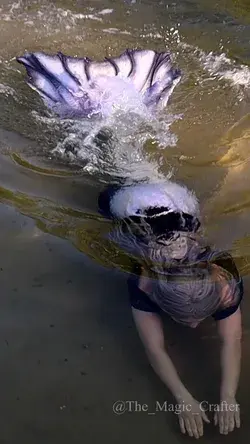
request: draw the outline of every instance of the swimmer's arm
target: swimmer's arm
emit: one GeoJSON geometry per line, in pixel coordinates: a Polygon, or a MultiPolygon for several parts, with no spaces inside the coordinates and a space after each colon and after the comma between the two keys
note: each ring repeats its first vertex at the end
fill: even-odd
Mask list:
{"type": "Polygon", "coordinates": [[[170,358],[167,353],[165,346],[164,333],[161,317],[157,313],[145,312],[132,308],[133,317],[140,337],[145,348],[146,353],[151,364],[156,373],[169,389],[178,401],[178,402],[192,398],[191,394],[187,390],[180,379],[174,366],[170,358]]]}
{"type": "Polygon", "coordinates": [[[218,322],[218,329],[220,338],[222,343],[221,348],[221,363],[222,377],[220,395],[222,400],[235,398],[240,374],[241,360],[241,344],[242,330],[241,311],[239,307],[235,313],[228,317],[219,321],[218,322]]]}

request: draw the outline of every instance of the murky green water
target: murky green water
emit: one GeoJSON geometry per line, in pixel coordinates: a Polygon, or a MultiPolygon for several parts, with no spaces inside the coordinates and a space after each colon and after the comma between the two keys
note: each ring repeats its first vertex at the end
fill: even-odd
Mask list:
{"type": "MultiPolygon", "coordinates": [[[[115,168],[110,176],[109,157],[94,155],[90,145],[81,140],[82,134],[79,129],[48,114],[39,98],[24,82],[25,72],[16,62],[15,57],[29,51],[63,52],[69,55],[87,56],[98,59],[118,54],[127,48],[152,48],[160,51],[168,48],[173,55],[175,65],[181,68],[183,75],[182,80],[173,93],[170,103],[164,114],[163,123],[170,122],[159,129],[142,125],[134,137],[116,123],[120,150],[128,145],[126,154],[133,163],[134,172],[165,175],[169,174],[193,188],[200,199],[203,210],[205,227],[210,241],[221,247],[231,249],[243,275],[249,276],[250,241],[250,178],[249,171],[250,133],[250,105],[249,101],[250,81],[250,49],[249,42],[250,20],[250,8],[248,0],[236,1],[183,0],[176,2],[139,0],[135,2],[115,1],[22,1],[0,0],[0,201],[1,239],[15,238],[16,225],[5,221],[8,206],[16,210],[14,219],[18,222],[20,213],[34,219],[34,225],[20,225],[19,234],[24,230],[24,240],[35,243],[38,237],[53,235],[53,239],[66,239],[64,252],[72,242],[75,247],[69,256],[79,258],[79,251],[94,260],[89,265],[94,280],[103,264],[108,268],[129,269],[130,259],[104,238],[110,227],[97,213],[97,196],[104,184],[118,174],[115,168]],[[76,134],[81,156],[66,156],[61,153],[71,141],[72,134],[76,134]]],[[[33,260],[32,252],[29,248],[25,260],[33,260]]],[[[8,246],[16,255],[14,244],[8,246]]],[[[126,157],[121,167],[129,162],[126,157]]],[[[121,150],[117,159],[122,159],[121,150]]]]}
{"type": "MultiPolygon", "coordinates": [[[[242,244],[242,235],[245,229],[248,200],[248,183],[247,174],[237,173],[229,158],[227,165],[216,165],[216,161],[227,152],[234,143],[241,147],[242,169],[247,169],[248,160],[247,125],[240,127],[227,141],[227,131],[249,112],[248,94],[250,81],[249,63],[249,12],[247,6],[238,2],[210,3],[205,1],[161,2],[156,6],[150,2],[124,3],[77,2],[22,2],[10,3],[6,1],[1,6],[1,45],[0,49],[1,73],[1,156],[4,171],[1,176],[2,200],[15,205],[9,191],[16,190],[23,194],[22,203],[18,204],[20,211],[42,220],[44,226],[53,224],[53,232],[70,238],[77,246],[88,254],[87,240],[106,229],[96,215],[96,199],[100,186],[100,172],[102,168],[98,160],[91,158],[91,147],[85,147],[81,161],[51,154],[60,143],[64,143],[70,130],[61,126],[58,120],[46,117],[46,111],[40,100],[24,83],[24,72],[14,59],[26,51],[42,50],[51,52],[61,50],[70,55],[86,55],[100,59],[105,56],[118,54],[127,47],[153,48],[159,50],[167,48],[173,53],[175,64],[181,68],[183,73],[182,81],[173,94],[170,105],[166,111],[166,120],[170,116],[182,115],[181,120],[174,118],[168,135],[160,148],[154,133],[149,131],[148,141],[141,144],[145,151],[144,157],[145,165],[160,165],[161,173],[166,174],[173,169],[173,175],[195,189],[202,203],[213,195],[213,205],[205,214],[209,220],[207,227],[209,231],[219,231],[215,237],[221,239],[220,232],[233,223],[235,217],[241,221],[238,229],[223,235],[222,246],[230,247],[241,256],[237,245],[242,244]],[[233,176],[233,182],[237,183],[237,193],[227,189],[227,176],[233,176]],[[87,212],[95,218],[96,232],[91,221],[91,228],[85,231],[88,224],[87,212]],[[68,235],[67,225],[74,220],[75,232],[68,235]],[[31,213],[24,197],[33,198],[33,208],[31,213]],[[78,211],[77,222],[84,221],[81,229],[81,223],[75,223],[73,209],[78,211]],[[83,246],[79,238],[87,239],[83,246]],[[65,211],[72,215],[64,218],[65,211]],[[63,220],[64,228],[58,221],[63,220]],[[216,218],[212,217],[216,210],[216,218]]],[[[133,144],[130,136],[125,142],[133,144]]]]}

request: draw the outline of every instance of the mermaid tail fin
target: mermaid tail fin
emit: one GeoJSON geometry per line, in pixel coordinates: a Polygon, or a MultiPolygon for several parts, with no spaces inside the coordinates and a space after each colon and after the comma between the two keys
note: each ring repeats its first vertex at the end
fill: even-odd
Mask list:
{"type": "Polygon", "coordinates": [[[117,58],[107,58],[100,62],[92,61],[88,58],[82,58],[68,57],[59,52],[56,56],[42,53],[29,53],[16,59],[25,66],[28,76],[28,84],[39,93],[48,106],[58,113],[62,117],[85,117],[101,111],[101,98],[104,91],[96,82],[99,77],[118,77],[132,83],[135,89],[142,95],[142,99],[146,106],[153,106],[159,103],[165,106],[173,88],[180,79],[180,72],[172,67],[169,52],[160,53],[150,50],[127,50],[117,58]]]}
{"type": "Polygon", "coordinates": [[[26,67],[28,77],[27,82],[32,89],[36,90],[43,99],[46,105],[55,111],[62,117],[85,117],[94,111],[97,104],[91,102],[90,98],[87,92],[88,81],[84,69],[84,59],[78,59],[71,61],[71,71],[68,67],[70,57],[67,57],[60,53],[55,56],[51,56],[43,53],[32,53],[16,59],[26,67]],[[74,74],[74,70],[80,75],[81,81],[74,74]]]}

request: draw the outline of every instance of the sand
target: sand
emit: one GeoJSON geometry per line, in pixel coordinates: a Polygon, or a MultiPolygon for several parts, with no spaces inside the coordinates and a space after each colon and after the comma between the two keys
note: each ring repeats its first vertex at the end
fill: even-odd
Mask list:
{"type": "MultiPolygon", "coordinates": [[[[1,298],[1,318],[0,322],[1,338],[1,398],[2,402],[1,427],[1,442],[15,444],[20,442],[41,444],[94,442],[125,443],[129,442],[160,443],[164,441],[180,442],[189,440],[180,435],[177,425],[177,416],[173,413],[156,411],[157,401],[163,405],[164,401],[174,402],[168,391],[155,375],[148,363],[134,327],[128,300],[125,274],[98,266],[83,254],[78,252],[69,242],[44,233],[37,229],[32,219],[21,215],[11,207],[0,205],[1,254],[0,259],[1,298]],[[131,401],[131,411],[118,415],[113,412],[113,405],[117,400],[131,401]],[[147,411],[139,411],[142,404],[147,404],[147,411]]],[[[218,343],[213,321],[206,321],[196,331],[180,327],[166,319],[166,336],[170,353],[184,381],[197,399],[217,402],[219,376],[218,353],[218,343]]],[[[245,296],[244,307],[245,330],[244,337],[243,368],[238,397],[242,412],[243,427],[226,437],[227,442],[245,441],[249,426],[247,422],[249,405],[248,391],[249,359],[249,330],[248,301],[245,296]]],[[[214,426],[205,426],[204,442],[221,442],[222,438],[214,426]]]]}

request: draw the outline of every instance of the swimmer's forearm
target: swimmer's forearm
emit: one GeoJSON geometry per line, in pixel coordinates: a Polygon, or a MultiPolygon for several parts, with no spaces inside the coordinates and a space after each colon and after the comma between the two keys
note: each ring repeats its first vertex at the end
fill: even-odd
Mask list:
{"type": "Polygon", "coordinates": [[[191,397],[191,395],[186,388],[179,377],[177,372],[172,362],[165,349],[157,349],[153,351],[150,351],[146,349],[147,355],[151,364],[153,368],[156,373],[171,392],[178,402],[183,401],[191,397]]]}
{"type": "Polygon", "coordinates": [[[220,337],[222,342],[221,349],[221,363],[222,379],[221,384],[220,395],[222,400],[228,398],[235,397],[238,385],[240,373],[241,361],[241,338],[242,334],[241,319],[241,313],[239,308],[232,316],[219,322],[219,329],[220,337]]]}
{"type": "Polygon", "coordinates": [[[191,395],[182,383],[172,362],[166,351],[162,322],[160,316],[154,313],[143,312],[139,310],[133,309],[132,312],[139,335],[143,343],[146,353],[151,364],[156,373],[173,394],[178,400],[189,399],[191,395]]]}
{"type": "Polygon", "coordinates": [[[220,396],[222,400],[228,398],[235,397],[238,385],[240,373],[241,361],[241,339],[236,338],[228,342],[222,343],[221,356],[222,380],[221,385],[220,396]]]}

